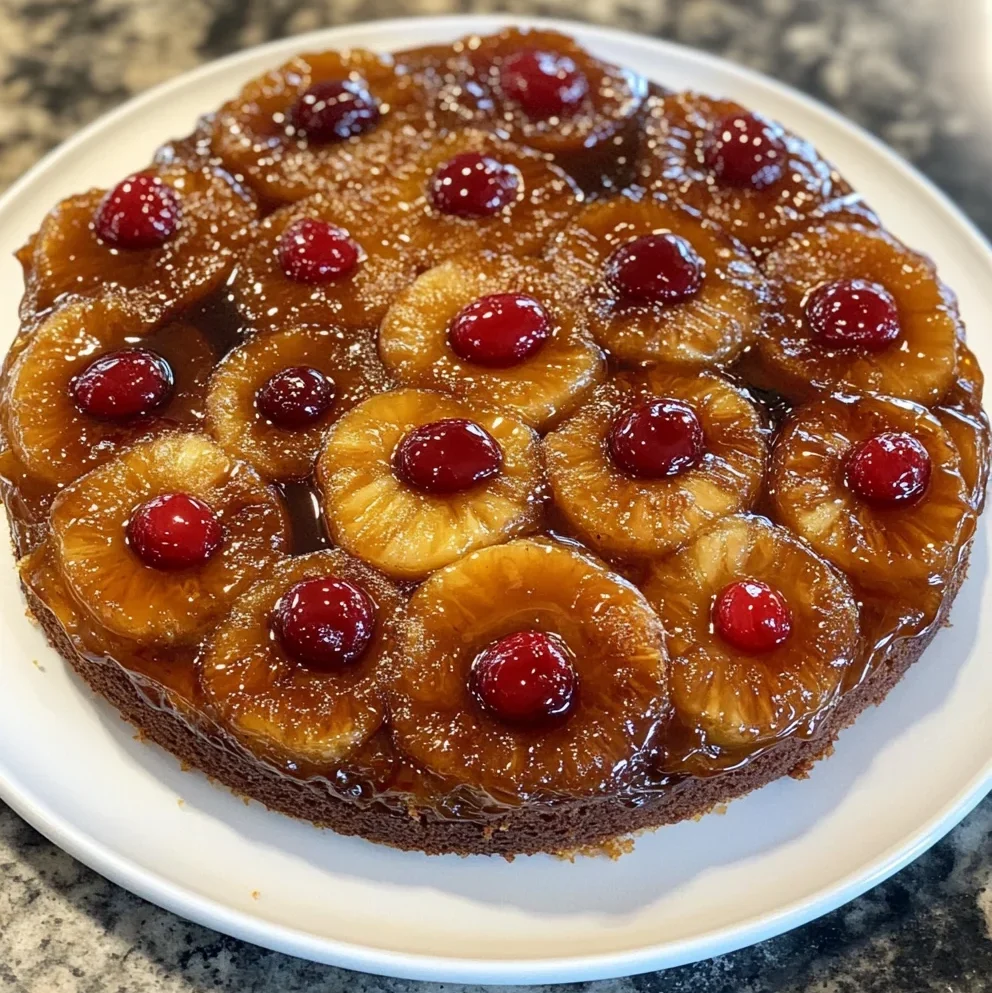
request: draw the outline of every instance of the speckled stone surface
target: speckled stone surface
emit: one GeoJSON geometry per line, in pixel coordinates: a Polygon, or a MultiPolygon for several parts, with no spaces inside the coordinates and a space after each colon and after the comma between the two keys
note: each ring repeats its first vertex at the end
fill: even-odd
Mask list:
{"type": "MultiPolygon", "coordinates": [[[[501,10],[585,19],[665,37],[713,51],[798,86],[871,129],[934,178],[988,234],[992,232],[989,54],[992,50],[988,6],[983,0],[517,0],[502,4],[471,0],[252,0],[0,0],[0,189],[83,124],[142,89],[210,59],[266,40],[326,25],[409,14],[501,10]]],[[[464,993],[468,986],[413,984],[344,972],[266,952],[183,921],[113,886],[60,852],[0,804],[0,989],[29,993],[168,993],[218,991],[225,993],[464,993]]],[[[863,898],[791,934],[713,961],[653,975],[580,986],[591,993],[913,993],[919,991],[970,993],[992,990],[992,797],[932,851],[863,898]]]]}

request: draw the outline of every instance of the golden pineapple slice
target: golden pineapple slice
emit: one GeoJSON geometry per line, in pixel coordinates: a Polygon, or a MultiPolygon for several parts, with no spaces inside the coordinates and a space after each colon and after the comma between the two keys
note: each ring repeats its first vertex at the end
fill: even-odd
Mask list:
{"type": "Polygon", "coordinates": [[[644,135],[637,169],[640,183],[656,189],[700,211],[756,252],[763,252],[798,228],[806,226],[825,216],[844,216],[877,224],[877,218],[831,164],[825,161],[811,144],[769,120],[729,100],[719,100],[689,91],[650,98],[645,116],[644,135]],[[752,153],[742,162],[727,161],[725,143],[733,145],[735,141],[752,153]]]}
{"type": "Polygon", "coordinates": [[[953,385],[933,411],[953,441],[961,460],[961,473],[968,491],[971,505],[979,514],[984,506],[990,466],[990,430],[988,417],[982,406],[984,376],[973,353],[963,343],[959,343],[957,371],[953,385]]]}
{"type": "Polygon", "coordinates": [[[397,168],[390,182],[377,185],[363,194],[366,216],[374,219],[415,251],[422,269],[450,259],[467,259],[489,249],[518,256],[539,256],[551,238],[577,210],[583,197],[570,177],[538,152],[503,141],[483,131],[467,130],[447,134],[397,168]]]}
{"type": "Polygon", "coordinates": [[[624,375],[596,390],[592,400],[544,440],[548,471],[557,509],[580,538],[605,555],[626,558],[662,556],[694,537],[705,525],[721,517],[750,508],[758,496],[767,456],[762,418],[746,393],[716,373],[702,372],[689,377],[655,368],[640,376],[624,375]],[[642,418],[641,410],[658,415],[658,432],[680,431],[678,438],[661,439],[663,444],[677,445],[672,465],[659,467],[658,473],[640,472],[618,460],[616,443],[631,439],[628,416],[634,414],[648,433],[644,439],[634,433],[635,451],[651,447],[651,420],[642,418]]]}
{"type": "Polygon", "coordinates": [[[784,426],[773,451],[769,487],[775,518],[793,530],[818,552],[866,588],[934,608],[943,596],[942,589],[956,569],[961,552],[974,530],[975,516],[961,472],[961,461],[951,438],[934,415],[921,406],[903,400],[881,397],[835,397],[800,407],[784,426]]]}
{"type": "Polygon", "coordinates": [[[394,301],[379,330],[379,351],[386,366],[405,385],[441,389],[474,402],[489,403],[504,408],[539,431],[546,430],[580,404],[606,372],[602,352],[589,337],[583,311],[571,304],[552,273],[542,263],[505,256],[483,256],[472,259],[451,260],[425,272],[394,301]]]}
{"type": "Polygon", "coordinates": [[[27,287],[22,317],[41,313],[68,296],[96,297],[113,290],[141,292],[145,316],[163,319],[182,310],[220,286],[232,269],[237,255],[253,236],[258,205],[229,174],[207,162],[176,155],[125,181],[112,191],[94,190],[62,200],[46,217],[25,256],[27,287]],[[175,230],[162,244],[142,247],[118,247],[100,236],[99,212],[105,200],[133,180],[149,180],[163,188],[177,215],[175,230]]]}
{"type": "Polygon", "coordinates": [[[262,476],[274,480],[303,479],[311,474],[327,426],[357,403],[386,387],[388,380],[377,355],[372,335],[315,327],[302,327],[251,338],[230,352],[213,372],[206,402],[208,431],[232,457],[251,463],[262,476]]]}
{"type": "Polygon", "coordinates": [[[197,434],[171,433],[137,444],[67,487],[54,502],[51,514],[52,540],[62,575],[73,596],[99,623],[114,633],[142,643],[165,644],[194,642],[252,582],[263,576],[288,547],[288,523],[280,501],[249,466],[235,461],[206,437],[197,434]],[[178,569],[166,569],[146,564],[133,547],[131,524],[139,511],[161,497],[181,493],[206,506],[219,542],[211,543],[209,557],[199,565],[178,569]]]}
{"type": "Polygon", "coordinates": [[[680,722],[692,733],[693,754],[678,755],[678,736],[672,735],[667,767],[706,765],[705,746],[735,749],[766,745],[801,728],[813,732],[817,720],[838,698],[846,671],[858,653],[858,608],[848,580],[788,531],[761,517],[735,514],[712,525],[669,558],[652,565],[642,590],[661,618],[669,642],[671,698],[680,722]]]}
{"type": "MultiPolygon", "coordinates": [[[[666,662],[661,624],[635,587],[574,546],[538,539],[523,539],[473,552],[434,574],[418,589],[409,604],[405,632],[387,688],[393,736],[398,749],[426,769],[454,785],[464,784],[508,803],[549,796],[589,796],[612,792],[627,778],[648,747],[667,705],[666,662]],[[483,706],[472,685],[482,658],[495,644],[514,638],[552,644],[575,690],[570,711],[524,727],[483,706]]],[[[503,687],[512,695],[516,686],[503,687]]]]}
{"type": "Polygon", "coordinates": [[[202,417],[206,382],[215,359],[204,336],[192,326],[176,322],[158,329],[142,317],[135,302],[113,295],[90,301],[76,301],[56,310],[32,335],[12,366],[3,388],[3,433],[27,475],[56,486],[67,483],[108,460],[129,443],[170,426],[194,424],[202,417]],[[73,382],[98,359],[139,345],[166,361],[174,379],[168,398],[147,415],[104,420],[84,411],[73,398],[73,382]]]}
{"type": "Polygon", "coordinates": [[[480,38],[467,38],[453,45],[436,45],[396,54],[397,60],[405,64],[431,96],[431,124],[440,131],[473,127],[492,131],[545,154],[591,190],[616,188],[616,175],[622,166],[630,166],[637,147],[640,113],[647,89],[647,81],[630,70],[601,61],[568,36],[553,30],[511,28],[480,38]],[[529,72],[536,62],[549,87],[529,88],[529,72]]]}
{"type": "Polygon", "coordinates": [[[365,183],[388,172],[402,148],[414,140],[427,110],[426,95],[409,74],[398,72],[392,58],[360,49],[302,54],[248,82],[236,98],[223,105],[212,122],[212,149],[234,172],[244,175],[254,188],[275,202],[293,202],[320,191],[334,191],[351,182],[365,183]],[[316,123],[327,127],[307,134],[306,123],[314,123],[310,109],[317,111],[316,123]],[[319,103],[326,103],[329,113],[321,123],[319,103]],[[346,83],[336,94],[334,85],[346,83]],[[344,113],[334,113],[336,103],[344,113]]]}
{"type": "Polygon", "coordinates": [[[383,724],[385,713],[380,691],[380,671],[391,657],[403,599],[393,585],[377,573],[336,548],[278,562],[241,596],[213,635],[198,665],[199,683],[211,715],[249,750],[294,772],[324,773],[363,746],[383,724]],[[302,616],[303,632],[311,637],[326,624],[324,643],[329,644],[337,637],[352,644],[360,641],[361,653],[332,667],[321,667],[295,656],[292,640],[287,648],[280,635],[279,619],[289,600],[306,598],[304,583],[328,579],[332,594],[343,589],[350,597],[341,610],[302,616]],[[357,635],[355,614],[365,606],[368,614],[357,619],[357,635]]]}
{"type": "Polygon", "coordinates": [[[775,320],[769,321],[758,340],[751,374],[760,386],[769,386],[796,401],[834,392],[873,392],[927,404],[935,403],[953,383],[960,323],[955,297],[939,279],[932,261],[908,249],[887,232],[862,225],[837,222],[798,232],[775,248],[765,260],[764,269],[782,301],[775,320]]]}
{"type": "Polygon", "coordinates": [[[506,540],[534,528],[542,516],[545,486],[537,436],[532,429],[505,414],[429,391],[402,389],[376,395],[353,408],[329,429],[317,469],[325,518],[334,541],[353,555],[398,578],[417,579],[473,550],[506,540]],[[436,491],[403,480],[397,456],[430,425],[429,436],[420,448],[428,463],[436,458],[438,470],[458,472],[464,467],[469,476],[455,480],[448,492],[436,491]],[[468,459],[456,448],[445,448],[442,437],[432,437],[434,427],[454,421],[470,432],[468,459]],[[484,462],[476,471],[476,456],[484,462]]]}
{"type": "Polygon", "coordinates": [[[231,282],[231,297],[236,307],[254,328],[279,330],[298,325],[309,325],[368,329],[376,327],[396,294],[414,278],[416,272],[413,254],[386,218],[352,195],[331,193],[310,197],[274,212],[260,224],[256,239],[243,255],[231,282]]]}
{"type": "Polygon", "coordinates": [[[677,203],[656,195],[632,195],[588,204],[555,240],[549,254],[566,288],[576,284],[588,311],[594,336],[619,362],[638,365],[662,363],[692,368],[728,365],[752,342],[765,320],[767,305],[766,282],[748,250],[711,222],[677,203]]]}

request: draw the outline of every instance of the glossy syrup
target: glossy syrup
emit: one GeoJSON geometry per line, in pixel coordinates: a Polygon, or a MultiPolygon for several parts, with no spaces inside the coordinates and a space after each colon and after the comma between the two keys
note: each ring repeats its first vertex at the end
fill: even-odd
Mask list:
{"type": "MultiPolygon", "coordinates": [[[[137,692],[149,705],[172,714],[218,748],[244,756],[245,748],[215,723],[207,711],[197,678],[197,656],[202,648],[151,649],[139,647],[102,629],[67,592],[46,538],[48,512],[56,491],[31,479],[9,451],[0,452],[0,488],[22,564],[22,578],[55,615],[77,651],[89,660],[125,668],[137,692]]],[[[328,769],[251,753],[251,759],[289,777],[321,780],[333,795],[358,804],[381,803],[404,813],[413,805],[429,808],[439,818],[488,820],[521,801],[511,797],[492,797],[464,786],[454,787],[428,774],[397,753],[387,731],[380,731],[340,768],[328,769]]],[[[619,799],[635,807],[681,786],[690,778],[719,775],[741,768],[781,740],[754,748],[731,749],[714,746],[698,729],[687,727],[669,710],[660,722],[651,743],[628,774],[619,799]]],[[[934,622],[896,601],[866,598],[862,600],[863,651],[849,669],[843,692],[850,692],[871,675],[903,640],[926,637],[934,622]]],[[[331,547],[313,479],[277,484],[292,525],[292,554],[303,554],[331,547]]],[[[250,333],[232,304],[226,286],[181,316],[205,335],[218,361],[250,333]]],[[[619,136],[620,155],[615,148],[604,157],[589,156],[575,178],[592,198],[628,185],[639,138],[634,125],[619,136]]],[[[780,394],[746,387],[764,415],[769,446],[792,409],[780,394]]],[[[542,531],[568,542],[579,542],[560,513],[549,506],[542,531]]],[[[826,711],[784,731],[783,736],[816,737],[826,711]]],[[[635,584],[642,578],[643,566],[614,562],[613,566],[635,584]]],[[[973,391],[967,383],[958,391],[970,397],[973,391]]],[[[768,512],[765,496],[755,510],[768,512]]],[[[620,369],[611,359],[611,373],[620,369]]],[[[977,470],[984,477],[987,463],[977,470]]]]}

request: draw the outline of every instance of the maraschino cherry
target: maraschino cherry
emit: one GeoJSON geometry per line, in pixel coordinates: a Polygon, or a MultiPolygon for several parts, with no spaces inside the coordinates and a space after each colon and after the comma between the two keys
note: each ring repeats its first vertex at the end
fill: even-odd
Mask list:
{"type": "Polygon", "coordinates": [[[290,430],[306,428],[324,416],[333,404],[335,397],[335,387],[333,381],[317,369],[307,366],[295,366],[281,370],[270,377],[256,393],[256,402],[259,412],[275,426],[290,430]]]}
{"type": "Polygon", "coordinates": [[[273,611],[273,628],[283,648],[292,659],[314,668],[331,671],[352,665],[360,660],[371,642],[375,625],[375,605],[366,591],[354,583],[334,575],[298,581],[280,598],[273,611]]]}
{"type": "Polygon", "coordinates": [[[448,331],[448,339],[454,352],[463,360],[488,367],[505,368],[513,366],[536,354],[551,333],[551,323],[548,313],[536,299],[521,293],[501,293],[483,297],[463,307],[451,322],[448,331]]]}
{"type": "Polygon", "coordinates": [[[518,106],[529,118],[541,120],[571,116],[579,109],[589,90],[588,79],[570,58],[561,54],[534,49],[525,49],[509,56],[503,61],[499,71],[500,87],[505,98],[518,106]]]}
{"type": "Polygon", "coordinates": [[[705,142],[703,156],[706,166],[723,182],[731,186],[764,189],[780,179],[786,166],[787,150],[778,130],[772,123],[755,114],[741,112],[726,117],[715,126],[705,142]]]}
{"type": "Polygon", "coordinates": [[[883,285],[862,279],[844,279],[824,284],[813,291],[807,298],[804,308],[806,318],[815,339],[827,348],[877,351],[885,348],[900,336],[900,322],[896,301],[883,285]]]}
{"type": "Polygon", "coordinates": [[[849,488],[861,499],[881,507],[906,506],[918,501],[928,488],[932,472],[932,461],[926,448],[915,436],[906,433],[882,432],[864,441],[855,447],[848,457],[846,477],[849,488]]]}
{"type": "Polygon", "coordinates": [[[468,489],[498,475],[502,468],[503,454],[498,442],[480,425],[468,419],[450,418],[422,425],[407,433],[397,446],[393,456],[394,471],[401,480],[416,489],[433,494],[451,494],[468,489]]]}
{"type": "Polygon", "coordinates": [[[86,414],[103,420],[124,421],[151,414],[161,408],[172,396],[174,389],[174,377],[170,364],[160,355],[146,348],[126,348],[99,356],[69,382],[69,391],[77,407],[86,414]]]}
{"type": "Polygon", "coordinates": [[[176,492],[159,495],[138,506],[131,516],[126,529],[126,537],[131,548],[147,566],[168,571],[183,569],[203,564],[217,552],[223,542],[224,532],[219,519],[210,506],[200,499],[187,493],[176,492]]]}
{"type": "Polygon", "coordinates": [[[341,281],[351,276],[360,262],[361,248],[344,230],[334,225],[315,218],[301,218],[286,228],[280,237],[278,245],[278,256],[283,272],[288,278],[297,282],[313,285],[320,285],[341,281]]]}
{"type": "Polygon", "coordinates": [[[288,118],[294,129],[315,144],[326,144],[345,140],[365,133],[376,127],[381,117],[380,105],[361,80],[341,79],[322,81],[314,84],[305,91],[290,108],[288,118]]]}
{"type": "Polygon", "coordinates": [[[608,451],[613,462],[625,473],[638,478],[657,479],[675,476],[690,469],[698,463],[704,451],[704,435],[698,416],[691,406],[679,400],[667,398],[650,398],[633,405],[616,417],[607,436],[608,451]]]}
{"type": "Polygon", "coordinates": [[[535,729],[553,726],[563,721],[573,710],[577,700],[578,680],[571,653],[562,639],[556,635],[534,630],[525,630],[508,635],[490,645],[475,658],[470,671],[470,689],[483,708],[499,720],[510,725],[535,729]]]}
{"type": "Polygon", "coordinates": [[[177,191],[153,174],[141,173],[129,177],[121,182],[105,195],[94,216],[94,229],[101,240],[113,247],[128,250],[159,248],[172,238],[178,229],[181,219],[181,203],[177,191]]]}
{"type": "Polygon", "coordinates": [[[430,182],[429,195],[433,206],[443,214],[468,218],[480,218],[494,215],[516,200],[520,184],[519,173],[513,168],[500,162],[492,157],[473,152],[466,152],[455,156],[436,171],[430,182]]]}
{"type": "Polygon", "coordinates": [[[762,581],[749,578],[730,583],[718,595],[714,604],[713,619],[716,632],[732,646],[749,653],[763,653],[782,645],[788,638],[792,629],[792,613],[787,601],[780,591],[762,581]]]}
{"type": "Polygon", "coordinates": [[[702,284],[705,264],[687,239],[671,232],[638,237],[617,248],[607,259],[605,270],[607,281],[624,301],[638,303],[675,304],[688,299],[698,292],[702,284]]]}

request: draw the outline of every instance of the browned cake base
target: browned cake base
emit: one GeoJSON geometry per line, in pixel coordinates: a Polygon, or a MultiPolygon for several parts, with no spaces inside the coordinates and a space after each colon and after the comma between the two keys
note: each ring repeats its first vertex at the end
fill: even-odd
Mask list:
{"type": "Polygon", "coordinates": [[[785,775],[804,779],[815,761],[830,754],[837,735],[869,706],[879,704],[912,664],[918,660],[947,619],[952,604],[966,576],[971,547],[969,543],[949,584],[936,620],[923,634],[898,643],[862,683],[846,694],[811,739],[790,737],[735,771],[706,778],[689,778],[636,804],[613,797],[552,806],[526,805],[489,820],[444,820],[429,810],[400,813],[380,803],[356,804],[335,797],[320,782],[293,779],[262,765],[248,756],[220,746],[194,731],[177,712],[153,706],[140,694],[129,674],[119,664],[94,662],[79,655],[48,608],[25,587],[29,608],[42,626],[50,643],[94,690],[110,702],[143,735],[170,751],[183,763],[201,770],[239,795],[258,801],[271,809],[336,831],[403,849],[441,853],[504,855],[547,853],[569,855],[591,847],[610,851],[608,843],[631,833],[700,816],[720,804],[742,796],[785,775]]]}

